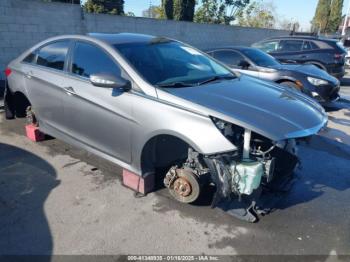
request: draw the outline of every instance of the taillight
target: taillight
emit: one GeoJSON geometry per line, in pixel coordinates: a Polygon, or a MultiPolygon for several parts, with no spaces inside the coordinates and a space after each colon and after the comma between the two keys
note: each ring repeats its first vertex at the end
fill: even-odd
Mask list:
{"type": "Polygon", "coordinates": [[[13,71],[9,68],[7,68],[6,67],[5,72],[6,77],[8,77],[12,72],[13,71]]]}
{"type": "Polygon", "coordinates": [[[335,54],[334,57],[336,60],[341,59],[342,59],[343,55],[341,54],[335,54]]]}

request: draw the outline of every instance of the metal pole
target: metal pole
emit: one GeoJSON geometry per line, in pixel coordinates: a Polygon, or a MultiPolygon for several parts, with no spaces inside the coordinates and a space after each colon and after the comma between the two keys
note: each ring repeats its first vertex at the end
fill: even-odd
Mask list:
{"type": "Polygon", "coordinates": [[[245,129],[244,133],[244,137],[243,154],[243,160],[249,160],[250,158],[250,150],[251,134],[251,130],[247,129],[245,129]]]}
{"type": "Polygon", "coordinates": [[[347,23],[349,15],[350,9],[350,0],[349,0],[348,5],[347,11],[346,14],[344,21],[343,27],[342,30],[342,36],[345,36],[346,32],[346,28],[348,23],[347,23]]]}

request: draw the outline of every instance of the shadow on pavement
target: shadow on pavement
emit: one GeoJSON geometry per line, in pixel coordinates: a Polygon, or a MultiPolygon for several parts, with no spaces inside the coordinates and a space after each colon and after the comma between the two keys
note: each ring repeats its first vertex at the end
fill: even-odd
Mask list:
{"type": "Polygon", "coordinates": [[[326,112],[332,112],[339,111],[343,109],[350,109],[350,101],[346,99],[342,98],[338,100],[339,101],[328,103],[330,104],[324,105],[324,107],[326,112]]]}
{"type": "MultiPolygon", "coordinates": [[[[299,204],[308,202],[317,198],[324,194],[332,194],[329,192],[335,192],[341,195],[341,193],[350,189],[350,165],[348,164],[350,160],[350,146],[349,146],[326,137],[319,136],[315,136],[309,144],[301,146],[299,154],[302,162],[302,170],[297,173],[298,179],[294,185],[290,194],[278,205],[277,209],[284,209],[299,204]]],[[[341,207],[341,204],[338,200],[328,206],[328,210],[330,211],[337,206],[341,207]]],[[[332,198],[329,199],[328,204],[332,203],[332,198]]]]}
{"type": "Polygon", "coordinates": [[[44,209],[44,203],[52,189],[59,185],[54,168],[47,162],[32,153],[11,145],[0,143],[0,255],[47,255],[47,261],[50,261],[53,247],[53,242],[52,237],[44,209]]]}
{"type": "Polygon", "coordinates": [[[340,82],[341,82],[341,86],[350,86],[350,78],[346,77],[344,78],[342,78],[340,82]]]}

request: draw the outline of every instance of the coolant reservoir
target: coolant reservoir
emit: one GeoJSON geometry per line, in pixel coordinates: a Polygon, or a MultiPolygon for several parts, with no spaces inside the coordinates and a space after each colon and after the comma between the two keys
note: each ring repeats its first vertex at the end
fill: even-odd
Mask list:
{"type": "Polygon", "coordinates": [[[261,180],[262,177],[264,173],[263,164],[259,162],[249,161],[250,160],[245,160],[245,161],[238,163],[237,162],[232,164],[230,168],[231,169],[232,179],[232,184],[238,183],[238,187],[241,194],[245,194],[248,195],[252,194],[252,192],[260,186],[261,180]]]}

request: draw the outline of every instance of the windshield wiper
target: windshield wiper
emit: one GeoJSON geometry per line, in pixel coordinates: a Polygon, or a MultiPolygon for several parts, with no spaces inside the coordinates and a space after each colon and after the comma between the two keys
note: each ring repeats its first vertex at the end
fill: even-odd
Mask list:
{"type": "Polygon", "coordinates": [[[194,86],[194,85],[182,82],[173,82],[171,83],[166,83],[160,84],[156,84],[157,87],[190,87],[194,86]]]}
{"type": "Polygon", "coordinates": [[[217,75],[215,76],[214,76],[208,79],[201,82],[197,83],[197,85],[202,85],[212,82],[220,80],[227,80],[234,79],[237,77],[233,75],[227,75],[223,76],[217,75]]]}

